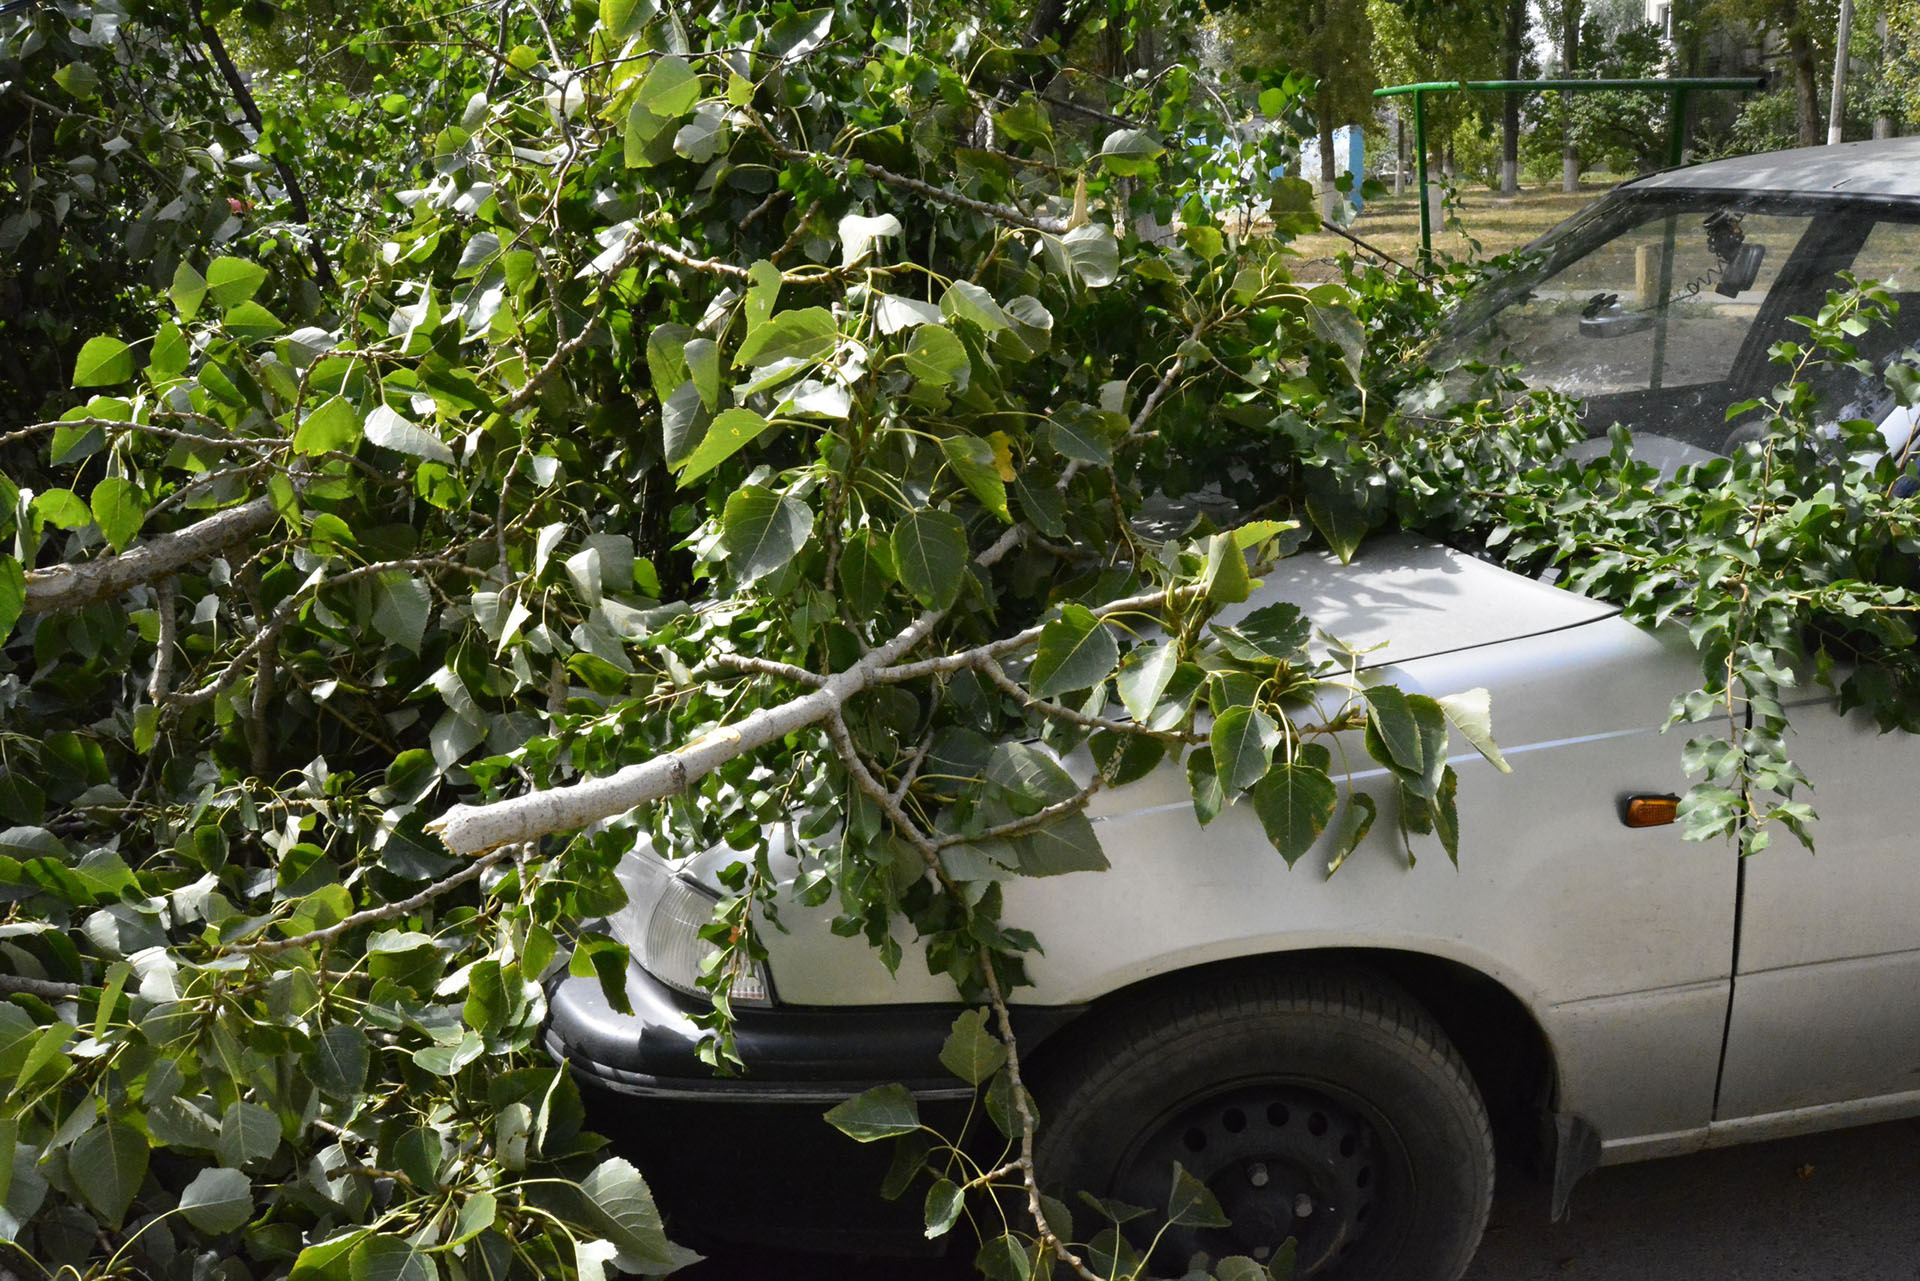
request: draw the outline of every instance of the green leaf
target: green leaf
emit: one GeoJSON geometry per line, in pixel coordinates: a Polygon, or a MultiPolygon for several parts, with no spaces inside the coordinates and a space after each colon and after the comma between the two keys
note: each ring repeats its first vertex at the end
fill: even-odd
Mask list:
{"type": "Polygon", "coordinates": [[[640,31],[657,10],[653,0],[600,0],[600,25],[616,45],[623,43],[630,37],[640,31]]]}
{"type": "Polygon", "coordinates": [[[1338,798],[1335,785],[1323,769],[1297,762],[1276,764],[1253,788],[1252,797],[1255,811],[1271,843],[1290,867],[1311,848],[1331,818],[1338,798]]]}
{"type": "Polygon", "coordinates": [[[921,1127],[916,1102],[903,1084],[892,1083],[876,1087],[837,1105],[825,1113],[825,1119],[837,1129],[860,1142],[870,1142],[916,1131],[921,1127]]]}
{"type": "Polygon", "coordinates": [[[375,407],[365,418],[364,429],[366,439],[376,446],[450,465],[456,464],[456,457],[451,448],[436,436],[409,421],[397,412],[383,404],[375,407]]]}
{"type": "Polygon", "coordinates": [[[431,591],[425,581],[412,575],[396,571],[380,575],[375,594],[375,605],[372,620],[375,630],[391,645],[419,654],[432,603],[431,591]]]}
{"type": "Polygon", "coordinates": [[[1136,646],[1129,651],[1119,669],[1117,684],[1121,700],[1133,718],[1144,725],[1149,722],[1178,666],[1178,648],[1170,643],[1156,642],[1136,646]]]}
{"type": "Polygon", "coordinates": [[[750,334],[735,353],[734,366],[760,367],[787,359],[811,361],[823,359],[832,353],[838,339],[838,329],[831,312],[817,306],[778,312],[750,334]]]}
{"type": "Polygon", "coordinates": [[[641,83],[635,100],[653,114],[663,118],[679,116],[691,109],[700,96],[700,81],[687,62],[680,57],[668,55],[658,58],[641,83]]]}
{"type": "Polygon", "coordinates": [[[292,440],[295,453],[306,455],[317,455],[335,451],[349,450],[362,436],[362,419],[354,404],[341,396],[333,396],[314,409],[301,424],[292,440]]]}
{"type": "Polygon", "coordinates": [[[716,416],[690,455],[678,466],[680,474],[678,484],[683,487],[711,471],[767,431],[773,424],[754,411],[736,406],[716,416]]]}
{"type": "Polygon", "coordinates": [[[1440,697],[1435,700],[1450,725],[1459,730],[1464,738],[1502,773],[1511,773],[1512,769],[1499,750],[1492,736],[1490,704],[1490,693],[1484,688],[1475,688],[1456,694],[1440,697]]]}
{"type": "Polygon", "coordinates": [[[216,308],[224,311],[251,300],[269,275],[265,268],[256,263],[233,257],[218,257],[211,262],[205,274],[205,281],[208,298],[216,308]]]}
{"type": "Polygon", "coordinates": [[[192,265],[183,259],[177,266],[168,291],[169,297],[182,320],[190,322],[198,312],[207,291],[206,281],[192,265]]]}
{"type": "Polygon", "coordinates": [[[941,1178],[935,1181],[928,1191],[924,1212],[925,1227],[924,1234],[929,1240],[943,1236],[953,1228],[964,1206],[964,1191],[949,1179],[941,1178]]]}
{"type": "Polygon", "coordinates": [[[1052,141],[1051,119],[1048,110],[1034,93],[1028,92],[1022,94],[1013,106],[996,113],[993,120],[1001,132],[1017,141],[1047,143],[1052,141]]]}
{"type": "Polygon", "coordinates": [[[177,324],[170,321],[161,325],[155,336],[147,369],[148,376],[157,381],[173,377],[185,371],[190,362],[191,350],[184,333],[177,324]]]}
{"type": "Polygon", "coordinates": [[[1369,751],[1392,770],[1416,795],[1430,799],[1435,795],[1445,763],[1446,723],[1443,711],[1435,700],[1423,695],[1407,695],[1392,686],[1376,686],[1363,691],[1369,710],[1366,741],[1369,751]]]}
{"type": "Polygon", "coordinates": [[[1365,514],[1353,504],[1341,498],[1315,495],[1307,499],[1307,511],[1310,522],[1343,564],[1349,563],[1367,531],[1368,526],[1365,514]]]}
{"type": "Polygon", "coordinates": [[[1119,247],[1111,229],[1100,223],[1090,223],[1066,232],[1060,241],[1075,274],[1088,288],[1101,288],[1113,283],[1118,276],[1119,264],[1119,247]]]}
{"type": "Polygon", "coordinates": [[[1166,150],[1160,143],[1144,130],[1125,128],[1111,132],[1104,141],[1099,154],[1108,171],[1123,176],[1137,177],[1152,175],[1156,170],[1155,159],[1166,150]]]}
{"type": "Polygon", "coordinates": [[[88,64],[76,61],[67,64],[53,73],[53,80],[62,90],[78,100],[87,101],[96,95],[99,83],[99,74],[88,64]]]}
{"type": "Polygon", "coordinates": [[[956,601],[966,578],[969,555],[964,524],[950,512],[919,508],[908,513],[895,528],[892,539],[894,566],[902,584],[924,607],[946,609],[956,601]]]}
{"type": "Polygon", "coordinates": [[[230,335],[243,342],[254,342],[274,336],[284,330],[284,324],[276,315],[260,304],[253,302],[244,302],[227,311],[222,318],[222,323],[230,335]]]}
{"type": "Polygon", "coordinates": [[[1251,592],[1251,579],[1247,569],[1245,554],[1231,534],[1216,534],[1209,538],[1201,582],[1210,600],[1220,604],[1231,604],[1245,601],[1251,592]]]}
{"type": "Polygon", "coordinates": [[[237,1101],[228,1106],[222,1117],[217,1150],[223,1164],[233,1168],[241,1168],[252,1161],[264,1161],[277,1151],[281,1140],[279,1123],[271,1111],[260,1105],[245,1101],[237,1101]]]}
{"type": "Polygon", "coordinates": [[[356,1228],[303,1249],[294,1262],[287,1281],[340,1281],[347,1270],[347,1259],[356,1246],[368,1236],[368,1229],[356,1228]]]}
{"type": "Polygon", "coordinates": [[[1238,705],[1225,709],[1216,719],[1209,735],[1213,762],[1219,773],[1221,786],[1230,797],[1267,775],[1275,747],[1281,742],[1281,731],[1273,718],[1253,707],[1238,705]]]}
{"type": "MultiPolygon", "coordinates": [[[[1004,1234],[985,1243],[976,1254],[975,1268],[986,1281],[1030,1281],[1033,1275],[1033,1260],[1030,1246],[1010,1234],[1004,1234]]],[[[1049,1223],[1059,1223],[1057,1219],[1049,1212],[1049,1223]]]]}
{"type": "Polygon", "coordinates": [[[197,1229],[208,1234],[217,1235],[233,1231],[245,1224],[253,1215],[254,1204],[250,1179],[238,1170],[210,1167],[201,1170],[182,1192],[178,1204],[183,1216],[197,1229]]]}
{"type": "Polygon", "coordinates": [[[90,339],[83,345],[76,359],[72,385],[76,388],[112,385],[130,380],[135,372],[131,352],[127,344],[114,337],[102,335],[90,339]]]}
{"type": "Polygon", "coordinates": [[[987,289],[968,280],[956,280],[943,295],[940,308],[943,314],[954,319],[971,322],[984,333],[989,334],[1012,327],[1012,320],[987,289]]]}
{"type": "Polygon", "coordinates": [[[498,1214],[497,1199],[493,1193],[483,1189],[468,1195],[461,1205],[453,1231],[445,1243],[446,1247],[457,1246],[475,1237],[494,1224],[498,1214]]]}
{"type": "Polygon", "coordinates": [[[90,496],[90,509],[103,537],[116,552],[122,551],[140,531],[146,512],[145,498],[134,483],[122,477],[110,476],[99,482],[90,496]]]}
{"type": "Polygon", "coordinates": [[[502,979],[502,968],[498,960],[488,959],[474,964],[468,971],[467,993],[462,1009],[463,1022],[483,1037],[497,1035],[504,1027],[508,1011],[507,995],[502,979]]]}
{"type": "Polygon", "coordinates": [[[1186,769],[1197,820],[1203,827],[1216,818],[1226,802],[1226,794],[1218,777],[1211,747],[1199,747],[1187,756],[1186,769]]]}
{"type": "Polygon", "coordinates": [[[925,324],[915,329],[908,347],[902,355],[902,362],[910,373],[921,383],[942,387],[964,382],[971,369],[970,358],[964,346],[950,330],[941,325],[925,324]]]}
{"type": "Polygon", "coordinates": [[[1118,646],[1110,630],[1086,607],[1072,604],[1063,607],[1060,617],[1047,623],[1042,629],[1028,680],[1034,693],[1043,698],[1065,692],[1092,688],[1112,673],[1119,659],[1118,646]]]}
{"type": "Polygon", "coordinates": [[[25,596],[25,571],[19,560],[11,555],[0,554],[0,642],[8,638],[24,610],[25,596]]]}
{"type": "Polygon", "coordinates": [[[999,474],[993,447],[987,440],[971,435],[956,435],[943,438],[941,444],[948,461],[962,481],[980,502],[1004,521],[1011,522],[1005,483],[999,474]]]}
{"type": "Polygon", "coordinates": [[[654,1276],[698,1260],[698,1256],[671,1243],[666,1237],[653,1198],[637,1170],[627,1160],[617,1158],[601,1162],[580,1184],[581,1191],[601,1218],[606,1235],[620,1250],[615,1262],[625,1270],[654,1276]]]}
{"type": "Polygon", "coordinates": [[[1217,623],[1211,627],[1230,655],[1244,662],[1299,662],[1304,660],[1311,626],[1297,606],[1290,603],[1276,603],[1254,611],[1230,627],[1217,623]]]}
{"type": "Polygon", "coordinates": [[[750,335],[773,315],[782,284],[782,273],[775,265],[765,259],[755,260],[748,270],[752,282],[747,289],[743,306],[746,324],[746,332],[750,335]]]}
{"type": "Polygon", "coordinates": [[[409,1240],[396,1236],[368,1236],[355,1247],[348,1261],[347,1275],[350,1281],[438,1281],[439,1273],[435,1260],[424,1250],[409,1240]]]}
{"type": "Polygon", "coordinates": [[[364,1031],[351,1024],[334,1024],[315,1042],[304,1063],[313,1082],[324,1094],[343,1100],[353,1100],[365,1087],[370,1061],[369,1041],[364,1031]]]}
{"type": "Polygon", "coordinates": [[[89,1130],[70,1148],[68,1166],[71,1179],[87,1202],[99,1213],[109,1228],[119,1228],[147,1172],[150,1155],[147,1137],[129,1125],[117,1122],[89,1130]]]}
{"type": "Polygon", "coordinates": [[[1031,815],[1048,805],[1062,801],[1074,795],[1079,790],[1072,778],[1051,754],[1034,744],[1022,742],[1002,742],[992,747],[985,769],[985,779],[1002,793],[1019,815],[1031,815]]]}
{"type": "Polygon", "coordinates": [[[1167,1220],[1173,1225],[1206,1228],[1222,1228],[1230,1226],[1230,1222],[1212,1191],[1176,1161],[1173,1170],[1174,1177],[1166,1209],[1167,1220]]]}
{"type": "Polygon", "coordinates": [[[1329,875],[1336,871],[1367,835],[1376,818],[1377,808],[1372,796],[1363,792],[1354,792],[1349,797],[1345,813],[1332,844],[1327,869],[1329,875]]]}
{"type": "Polygon", "coordinates": [[[954,1075],[971,1085],[978,1085],[989,1078],[1003,1066],[1007,1058],[1006,1048],[999,1038],[987,1029],[987,1012],[983,1007],[965,1010],[955,1019],[940,1054],[940,1060],[954,1075]]]}
{"type": "Polygon", "coordinates": [[[1082,813],[1075,811],[1061,815],[1034,832],[1014,839],[1011,843],[1019,853],[1019,870],[1026,875],[1040,877],[1106,869],[1109,864],[1097,835],[1089,819],[1082,813]]]}
{"type": "Polygon", "coordinates": [[[747,485],[734,492],[725,502],[721,541],[733,570],[743,583],[750,583],[785,566],[809,539],[815,517],[808,504],[790,495],[780,494],[759,485],[747,485]]]}

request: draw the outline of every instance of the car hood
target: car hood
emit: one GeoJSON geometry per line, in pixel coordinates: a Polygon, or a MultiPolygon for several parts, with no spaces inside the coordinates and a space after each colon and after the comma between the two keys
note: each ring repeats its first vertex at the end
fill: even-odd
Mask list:
{"type": "Polygon", "coordinates": [[[1279,562],[1245,602],[1222,611],[1220,621],[1230,623],[1259,607],[1283,601],[1298,605],[1320,632],[1361,655],[1359,667],[1369,668],[1556,631],[1618,614],[1618,607],[1524,577],[1445,546],[1409,535],[1393,535],[1367,540],[1347,565],[1327,552],[1306,552],[1279,562]]]}

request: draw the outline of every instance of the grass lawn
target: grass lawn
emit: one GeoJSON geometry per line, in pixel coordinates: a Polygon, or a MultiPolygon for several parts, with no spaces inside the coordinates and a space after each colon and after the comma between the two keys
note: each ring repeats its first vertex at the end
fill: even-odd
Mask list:
{"type": "MultiPolygon", "coordinates": [[[[1524,245],[1598,197],[1618,181],[1613,175],[1595,174],[1584,178],[1578,193],[1562,193],[1557,180],[1546,186],[1524,189],[1515,197],[1503,197],[1480,187],[1463,188],[1459,217],[1465,233],[1436,224],[1434,231],[1434,252],[1466,257],[1474,253],[1468,235],[1479,242],[1481,256],[1492,256],[1524,245]]],[[[1419,247],[1419,213],[1416,195],[1411,192],[1370,202],[1348,231],[1405,263],[1413,263],[1419,247]]],[[[1303,256],[1295,275],[1303,279],[1331,279],[1338,273],[1333,261],[1338,253],[1356,249],[1350,242],[1328,231],[1294,240],[1293,247],[1303,256]]]]}

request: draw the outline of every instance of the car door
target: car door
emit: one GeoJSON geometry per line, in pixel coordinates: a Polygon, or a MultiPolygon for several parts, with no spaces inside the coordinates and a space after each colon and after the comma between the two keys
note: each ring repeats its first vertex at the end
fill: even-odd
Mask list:
{"type": "MultiPolygon", "coordinates": [[[[1731,1129],[1754,1126],[1768,1114],[1877,1100],[1860,1118],[1920,1109],[1920,881],[1920,846],[1911,829],[1911,792],[1920,774],[1920,736],[1898,731],[1882,734],[1868,712],[1840,713],[1824,690],[1808,689],[1790,709],[1790,753],[1814,782],[1816,854],[1785,840],[1743,864],[1739,940],[1727,1044],[1715,1118],[1731,1129]]],[[[1920,340],[1920,222],[1889,210],[1875,221],[1851,263],[1855,276],[1882,281],[1905,305],[1895,327],[1864,336],[1860,347],[1876,363],[1920,340]]],[[[1836,384],[1827,390],[1834,416],[1867,411],[1905,427],[1907,416],[1873,401],[1873,387],[1836,384]]]]}

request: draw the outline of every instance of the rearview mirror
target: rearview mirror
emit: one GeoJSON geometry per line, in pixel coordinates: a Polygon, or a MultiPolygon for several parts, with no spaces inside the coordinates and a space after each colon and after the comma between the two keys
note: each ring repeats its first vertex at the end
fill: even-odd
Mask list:
{"type": "Polygon", "coordinates": [[[1731,298],[1753,287],[1760,272],[1765,255],[1765,245],[1750,241],[1742,244],[1727,261],[1720,280],[1716,286],[1716,292],[1731,298]]]}

